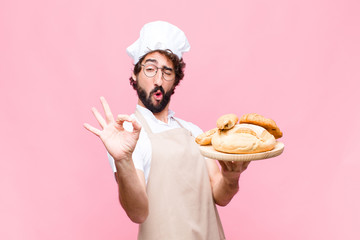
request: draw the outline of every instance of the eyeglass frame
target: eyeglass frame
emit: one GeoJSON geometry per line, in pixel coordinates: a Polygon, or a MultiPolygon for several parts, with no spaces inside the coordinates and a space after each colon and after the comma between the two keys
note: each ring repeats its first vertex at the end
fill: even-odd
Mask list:
{"type": "Polygon", "coordinates": [[[156,65],[151,63],[149,64],[141,64],[142,68],[143,66],[143,71],[146,77],[151,78],[155,76],[156,76],[157,73],[160,68],[162,73],[162,78],[166,81],[170,82],[175,80],[176,76],[175,71],[174,74],[173,79],[169,80],[164,77],[164,70],[169,70],[173,71],[173,69],[171,68],[169,68],[165,66],[161,68],[156,66],[156,65]],[[146,74],[145,67],[150,65],[153,66],[155,69],[155,74],[153,76],[149,76],[146,74]]]}

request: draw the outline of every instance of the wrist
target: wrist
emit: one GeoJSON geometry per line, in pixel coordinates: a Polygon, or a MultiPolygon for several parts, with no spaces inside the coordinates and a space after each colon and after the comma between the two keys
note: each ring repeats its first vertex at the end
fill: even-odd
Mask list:
{"type": "Polygon", "coordinates": [[[239,183],[240,173],[238,172],[223,172],[222,175],[224,183],[231,188],[237,188],[239,187],[239,183]]]}
{"type": "Polygon", "coordinates": [[[239,188],[239,178],[235,179],[229,179],[224,177],[223,180],[226,185],[230,188],[232,189],[239,188]]]}
{"type": "Polygon", "coordinates": [[[117,171],[123,172],[121,171],[127,171],[131,168],[134,168],[134,164],[131,157],[122,157],[120,158],[114,158],[115,168],[116,166],[117,171]]]}
{"type": "Polygon", "coordinates": [[[112,156],[114,160],[115,163],[125,162],[129,162],[132,161],[132,153],[128,153],[130,154],[122,154],[119,156],[112,156]]]}

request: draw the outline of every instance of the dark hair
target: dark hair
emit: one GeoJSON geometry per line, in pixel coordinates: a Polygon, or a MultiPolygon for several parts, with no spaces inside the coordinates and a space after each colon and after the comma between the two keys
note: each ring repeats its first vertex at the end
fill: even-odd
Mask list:
{"type": "MultiPolygon", "coordinates": [[[[144,59],[147,55],[151,53],[158,52],[163,55],[167,57],[173,64],[175,74],[175,78],[173,87],[175,90],[175,88],[183,78],[184,76],[184,69],[186,64],[184,63],[182,57],[180,60],[179,58],[176,54],[172,53],[172,51],[168,49],[166,50],[154,50],[149,52],[140,58],[138,62],[135,65],[133,71],[134,75],[136,76],[140,73],[141,69],[141,64],[144,59]]],[[[131,77],[129,78],[130,82],[130,84],[136,91],[137,85],[137,81],[136,81],[131,77]]]]}

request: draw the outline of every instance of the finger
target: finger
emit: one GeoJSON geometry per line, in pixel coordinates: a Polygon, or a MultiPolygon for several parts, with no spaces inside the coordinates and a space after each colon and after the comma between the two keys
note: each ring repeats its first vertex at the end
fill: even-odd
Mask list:
{"type": "Polygon", "coordinates": [[[241,161],[237,162],[232,162],[233,170],[234,171],[241,172],[245,170],[246,170],[247,166],[249,165],[250,161],[241,161]]]}
{"type": "Polygon", "coordinates": [[[230,167],[228,162],[226,161],[219,161],[220,164],[224,172],[225,171],[231,171],[231,167],[230,167]]]}
{"type": "Polygon", "coordinates": [[[100,136],[101,132],[100,130],[86,123],[85,122],[83,126],[87,129],[87,130],[91,132],[97,136],[100,136]]]}
{"type": "Polygon", "coordinates": [[[231,163],[232,169],[233,171],[237,171],[237,172],[241,170],[243,165],[243,162],[237,161],[232,161],[231,163]]]}
{"type": "Polygon", "coordinates": [[[132,119],[132,123],[134,132],[140,132],[141,128],[141,125],[135,120],[137,119],[132,119]]]}
{"type": "Polygon", "coordinates": [[[222,169],[227,170],[227,168],[224,162],[219,160],[220,161],[218,161],[221,166],[222,169]]]}
{"type": "Polygon", "coordinates": [[[128,115],[123,114],[119,114],[116,119],[117,122],[121,122],[123,123],[125,121],[132,122],[132,118],[128,115]]]}
{"type": "Polygon", "coordinates": [[[241,172],[245,171],[250,162],[251,161],[246,161],[242,162],[238,162],[238,164],[234,165],[234,170],[232,171],[236,171],[241,173],[241,172]]]}
{"type": "Polygon", "coordinates": [[[105,113],[106,118],[106,122],[109,123],[114,121],[114,118],[110,108],[105,98],[104,97],[100,97],[101,102],[105,113]]]}
{"type": "Polygon", "coordinates": [[[94,108],[93,106],[92,111],[95,117],[103,129],[106,125],[106,121],[105,120],[101,115],[96,108],[94,108]]]}
{"type": "Polygon", "coordinates": [[[243,166],[243,170],[246,170],[251,161],[246,161],[248,162],[244,162],[243,166]]]}
{"type": "Polygon", "coordinates": [[[240,169],[239,165],[242,165],[238,163],[240,162],[231,161],[227,163],[229,164],[228,165],[231,169],[231,171],[237,171],[238,169],[239,167],[240,169]]]}
{"type": "Polygon", "coordinates": [[[125,115],[119,114],[116,119],[116,123],[118,124],[121,129],[124,129],[123,124],[125,121],[131,122],[133,120],[127,115],[125,115]]]}

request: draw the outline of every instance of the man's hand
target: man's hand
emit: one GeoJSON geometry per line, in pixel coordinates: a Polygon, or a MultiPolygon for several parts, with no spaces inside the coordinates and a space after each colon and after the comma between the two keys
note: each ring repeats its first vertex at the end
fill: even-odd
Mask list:
{"type": "Polygon", "coordinates": [[[217,161],[220,163],[221,167],[221,172],[225,181],[229,184],[232,185],[237,185],[239,180],[240,174],[247,169],[248,165],[249,165],[250,161],[244,161],[246,162],[240,161],[219,161],[221,160],[217,161]]]}
{"type": "Polygon", "coordinates": [[[207,167],[209,172],[210,180],[212,188],[213,196],[216,203],[221,206],[226,206],[231,200],[238,191],[239,189],[239,179],[242,172],[245,171],[250,162],[222,161],[218,160],[221,166],[221,171],[215,161],[215,160],[211,159],[207,159],[207,167]]]}
{"type": "Polygon", "coordinates": [[[110,155],[114,158],[115,161],[119,161],[125,159],[131,159],[132,153],[134,150],[140,134],[141,126],[137,123],[135,119],[131,119],[129,115],[119,115],[115,121],[110,108],[104,97],[100,98],[105,114],[105,120],[95,107],[91,109],[95,117],[102,128],[102,131],[86,123],[84,125],[85,128],[100,138],[105,146],[110,155]],[[125,130],[122,124],[126,121],[131,122],[133,127],[133,131],[131,132],[125,130]]]}
{"type": "Polygon", "coordinates": [[[141,126],[133,119],[132,119],[127,115],[119,115],[115,121],[109,106],[104,97],[100,97],[105,114],[105,120],[95,108],[92,108],[92,112],[102,128],[102,131],[86,123],[84,125],[85,128],[100,138],[105,146],[110,155],[114,158],[117,171],[115,175],[118,185],[120,203],[131,220],[136,223],[140,223],[144,222],[148,215],[148,201],[145,186],[145,180],[143,172],[139,170],[136,170],[132,160],[132,155],[139,137],[141,126]],[[123,126],[124,121],[132,122],[133,132],[126,131],[123,126]]]}

